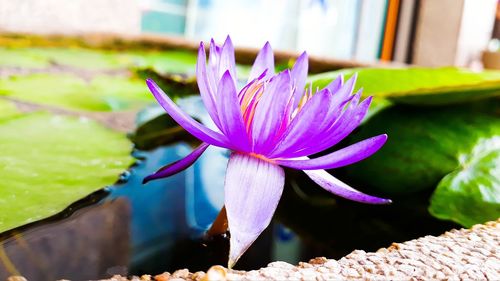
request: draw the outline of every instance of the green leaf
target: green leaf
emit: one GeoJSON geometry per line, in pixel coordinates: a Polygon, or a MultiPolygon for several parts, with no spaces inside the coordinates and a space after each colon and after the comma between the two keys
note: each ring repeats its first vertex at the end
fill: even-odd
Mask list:
{"type": "Polygon", "coordinates": [[[488,139],[481,139],[470,154],[465,154],[460,156],[460,164],[459,168],[448,174],[440,181],[436,190],[434,191],[429,209],[430,213],[436,217],[457,222],[467,227],[470,227],[475,224],[498,219],[500,216],[500,136],[496,136],[488,139]]]}
{"type": "Polygon", "coordinates": [[[130,135],[130,139],[138,149],[145,150],[149,150],[154,149],[160,146],[169,144],[182,140],[194,143],[199,141],[186,131],[179,125],[167,114],[162,114],[140,125],[134,133],[130,135]]]}
{"type": "Polygon", "coordinates": [[[0,47],[0,67],[11,67],[34,68],[44,68],[49,66],[50,62],[46,57],[28,53],[27,54],[26,49],[22,48],[4,48],[0,47]]]}
{"type": "Polygon", "coordinates": [[[123,68],[133,63],[133,58],[126,53],[121,53],[101,50],[97,50],[76,48],[29,48],[23,50],[29,55],[44,58],[53,64],[72,67],[89,70],[113,70],[123,68]]]}
{"type": "Polygon", "coordinates": [[[313,83],[313,87],[323,87],[342,73],[345,75],[345,79],[350,78],[354,73],[358,73],[358,78],[356,86],[356,90],[363,87],[365,96],[372,95],[379,98],[386,98],[396,103],[419,105],[439,105],[463,102],[477,100],[500,95],[500,71],[489,71],[475,72],[465,69],[447,67],[445,68],[425,68],[415,67],[413,68],[367,68],[347,69],[311,76],[309,80],[313,83]]]}
{"type": "Polygon", "coordinates": [[[0,66],[31,68],[46,68],[51,65],[57,65],[92,71],[109,71],[133,68],[151,68],[161,73],[194,73],[196,62],[196,54],[192,52],[178,50],[160,51],[139,51],[125,52],[77,48],[0,48],[0,66]]]}
{"type": "Polygon", "coordinates": [[[500,120],[497,115],[498,102],[492,100],[482,103],[426,108],[397,105],[383,110],[368,120],[352,138],[352,142],[387,132],[389,138],[383,148],[369,158],[353,165],[344,168],[346,175],[356,186],[365,187],[369,190],[377,190],[392,195],[400,193],[412,193],[426,189],[433,189],[443,177],[458,168],[461,155],[470,153],[480,139],[489,138],[500,134],[500,120]]]}
{"type": "Polygon", "coordinates": [[[130,155],[131,145],[123,134],[111,131],[94,122],[87,119],[51,115],[47,113],[34,113],[0,122],[0,179],[0,232],[50,216],[62,210],[73,202],[103,187],[114,183],[120,174],[133,162],[130,155]]]}
{"type": "Polygon", "coordinates": [[[20,100],[49,105],[75,110],[98,111],[115,111],[140,108],[149,103],[153,100],[143,80],[123,77],[109,76],[98,76],[88,82],[75,76],[68,74],[61,75],[51,74],[35,74],[27,76],[14,76],[0,80],[0,95],[6,95],[20,100]]]}
{"type": "MultiPolygon", "coordinates": [[[[198,144],[199,140],[186,131],[159,106],[152,106],[140,111],[137,118],[138,122],[136,131],[128,136],[138,149],[145,150],[149,150],[181,140],[193,144],[198,144]]],[[[195,119],[204,124],[210,126],[213,122],[207,112],[199,95],[192,96],[177,97],[176,102],[181,109],[195,119]]]]}
{"type": "Polygon", "coordinates": [[[136,62],[135,65],[140,68],[149,68],[153,69],[157,72],[164,74],[169,73],[178,73],[194,75],[195,71],[195,67],[197,58],[194,52],[179,51],[171,50],[173,51],[155,52],[146,52],[136,53],[135,58],[136,62]]]}
{"type": "Polygon", "coordinates": [[[0,122],[13,116],[16,116],[20,114],[15,105],[11,102],[4,100],[0,100],[0,122]]]}

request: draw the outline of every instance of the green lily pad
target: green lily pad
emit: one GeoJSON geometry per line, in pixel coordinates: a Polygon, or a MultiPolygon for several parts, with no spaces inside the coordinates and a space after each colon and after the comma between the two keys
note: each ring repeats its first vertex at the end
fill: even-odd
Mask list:
{"type": "Polygon", "coordinates": [[[160,51],[142,51],[122,52],[106,50],[100,50],[77,48],[0,48],[0,66],[31,68],[44,68],[48,67],[52,64],[93,71],[102,70],[114,70],[136,68],[151,68],[161,73],[189,73],[194,74],[196,59],[196,54],[192,52],[178,50],[160,51]]]}
{"type": "Polygon", "coordinates": [[[130,155],[131,145],[123,134],[111,131],[94,122],[87,119],[52,115],[47,113],[34,113],[28,115],[16,117],[0,123],[0,179],[0,232],[50,216],[62,210],[73,202],[101,188],[114,183],[118,179],[118,175],[122,172],[133,162],[130,155]]]}
{"type": "Polygon", "coordinates": [[[51,74],[34,74],[27,76],[15,76],[0,80],[0,95],[4,95],[12,97],[16,99],[47,105],[51,105],[74,110],[99,111],[115,111],[140,108],[149,103],[153,100],[143,80],[131,78],[111,76],[100,76],[93,79],[89,82],[75,76],[68,74],[61,75],[51,74]]]}
{"type": "Polygon", "coordinates": [[[111,70],[124,68],[133,63],[133,59],[130,55],[121,53],[101,50],[96,50],[76,48],[29,48],[24,50],[26,51],[27,55],[40,57],[45,59],[54,64],[90,70],[111,70]]]}
{"type": "Polygon", "coordinates": [[[438,218],[450,220],[457,222],[467,227],[470,227],[475,224],[498,219],[500,216],[500,135],[487,139],[483,139],[475,146],[470,154],[465,154],[460,157],[460,167],[444,177],[439,183],[432,196],[429,210],[431,214],[438,218]]]}
{"type": "Polygon", "coordinates": [[[415,67],[413,68],[367,68],[347,69],[311,76],[309,80],[313,83],[313,87],[324,87],[333,79],[342,73],[345,75],[346,79],[351,77],[354,73],[358,73],[358,77],[356,89],[363,88],[365,95],[372,95],[378,98],[386,98],[397,103],[419,105],[439,105],[463,102],[477,100],[500,95],[500,71],[489,71],[475,72],[465,69],[447,67],[445,68],[425,68],[415,67]]]}
{"type": "Polygon", "coordinates": [[[374,189],[390,194],[409,193],[435,188],[442,178],[459,167],[461,157],[470,153],[481,138],[489,138],[500,134],[500,119],[497,115],[498,101],[491,100],[484,102],[465,105],[460,105],[426,108],[397,105],[383,110],[374,116],[361,126],[359,132],[352,136],[353,142],[387,132],[389,139],[382,149],[369,158],[353,165],[348,166],[343,169],[351,181],[355,182],[357,186],[365,186],[367,190],[374,189]]]}
{"type": "Polygon", "coordinates": [[[21,49],[15,48],[4,48],[0,47],[0,67],[12,67],[35,68],[44,68],[48,66],[49,62],[47,58],[42,56],[39,56],[35,54],[30,54],[26,52],[26,49],[22,48],[21,49]]]}
{"type": "Polygon", "coordinates": [[[195,53],[191,52],[181,51],[174,51],[155,52],[144,52],[136,53],[135,60],[136,58],[136,66],[140,68],[150,68],[160,73],[177,73],[190,74],[194,75],[195,71],[196,60],[197,58],[195,53]]]}
{"type": "Polygon", "coordinates": [[[17,116],[19,113],[15,105],[11,102],[4,100],[0,100],[0,122],[13,116],[17,116]]]}

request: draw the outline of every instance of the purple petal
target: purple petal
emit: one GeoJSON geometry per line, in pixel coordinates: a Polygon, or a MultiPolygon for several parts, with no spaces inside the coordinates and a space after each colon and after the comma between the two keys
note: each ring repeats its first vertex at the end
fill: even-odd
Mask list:
{"type": "Polygon", "coordinates": [[[335,93],[342,87],[343,83],[343,76],[341,73],[338,77],[327,85],[326,88],[329,89],[332,94],[335,93]]]}
{"type": "MultiPolygon", "coordinates": [[[[333,96],[333,100],[332,102],[338,105],[339,105],[343,104],[343,100],[344,101],[349,98],[349,97],[352,93],[357,79],[357,73],[355,73],[341,88],[334,92],[332,92],[333,96]]],[[[333,84],[338,78],[332,82],[333,84]]],[[[327,88],[330,88],[330,85],[328,85],[327,88]]],[[[334,85],[331,86],[335,86],[335,83],[334,85]]]]}
{"type": "MultiPolygon", "coordinates": [[[[351,102],[351,105],[347,108],[351,111],[357,105],[357,101],[361,97],[361,92],[359,92],[355,95],[350,95],[351,92],[354,85],[355,78],[350,80],[347,84],[342,87],[343,76],[340,75],[326,87],[322,91],[331,91],[330,101],[322,106],[327,107],[327,112],[323,117],[324,119],[322,123],[310,128],[302,141],[294,145],[294,149],[287,149],[286,154],[293,150],[300,151],[308,147],[317,147],[317,144],[323,141],[328,134],[328,129],[331,128],[336,124],[338,128],[339,119],[343,117],[345,119],[347,115],[342,113],[345,105],[351,102]]],[[[283,157],[287,158],[296,157],[296,155],[286,157],[282,154],[278,157],[283,157]]],[[[305,156],[310,154],[302,154],[301,152],[300,156],[305,156]]]]}
{"type": "Polygon", "coordinates": [[[261,233],[269,224],[276,209],[284,188],[284,172],[281,167],[248,155],[233,153],[229,160],[225,181],[225,204],[227,213],[229,229],[231,236],[230,240],[229,267],[230,269],[261,233]]]}
{"type": "Polygon", "coordinates": [[[232,147],[225,136],[206,127],[196,121],[187,114],[180,109],[163,91],[152,79],[147,79],[146,81],[149,88],[158,102],[175,121],[187,131],[194,136],[199,139],[210,144],[221,147],[230,148],[232,147]]]}
{"type": "Polygon", "coordinates": [[[233,44],[230,37],[228,35],[223,46],[220,54],[219,71],[219,78],[223,78],[222,77],[227,70],[231,75],[231,77],[235,86],[236,86],[236,68],[234,48],[233,44]]]}
{"type": "Polygon", "coordinates": [[[196,72],[197,82],[200,92],[201,97],[210,116],[216,125],[221,129],[216,107],[215,89],[211,87],[208,81],[207,71],[206,66],[206,57],[205,50],[203,42],[201,42],[198,52],[198,57],[196,67],[197,71],[196,72]]]}
{"type": "Polygon", "coordinates": [[[328,90],[322,90],[314,95],[303,107],[293,119],[281,139],[277,142],[278,144],[275,148],[269,155],[274,158],[296,148],[296,145],[304,141],[311,128],[319,127],[324,121],[324,116],[328,114],[328,107],[326,106],[331,98],[331,95],[328,90]]]}
{"type": "Polygon", "coordinates": [[[182,171],[192,165],[203,153],[210,145],[206,143],[203,143],[195,149],[188,155],[184,158],[178,161],[172,163],[163,167],[156,172],[144,178],[143,183],[146,183],[152,180],[157,179],[168,177],[182,171]]]}
{"type": "Polygon", "coordinates": [[[263,95],[256,108],[252,126],[253,150],[257,153],[264,153],[275,146],[274,138],[279,131],[281,125],[287,111],[286,109],[292,94],[292,87],[290,79],[290,72],[286,70],[276,76],[268,83],[264,89],[263,95]]]}
{"type": "Polygon", "coordinates": [[[323,151],[323,150],[333,146],[349,135],[362,121],[368,110],[371,100],[370,96],[358,105],[357,105],[360,95],[356,94],[346,110],[342,114],[338,120],[328,129],[321,134],[317,135],[316,137],[309,140],[305,147],[299,148],[292,152],[291,150],[273,157],[292,158],[311,155],[323,151]]]}
{"type": "Polygon", "coordinates": [[[219,83],[218,90],[218,98],[217,102],[219,118],[224,133],[239,151],[248,152],[250,151],[250,144],[248,135],[244,123],[233,78],[232,78],[228,69],[222,77],[219,83]]]}
{"type": "Polygon", "coordinates": [[[208,63],[207,75],[209,84],[211,89],[213,90],[214,94],[216,94],[217,85],[220,77],[219,74],[219,67],[221,52],[221,48],[217,45],[216,44],[213,38],[212,37],[210,44],[210,49],[208,63]]]}
{"type": "Polygon", "coordinates": [[[339,150],[321,157],[304,160],[276,160],[276,163],[283,166],[301,170],[333,169],[349,165],[367,158],[380,149],[385,143],[388,135],[384,134],[361,141],[339,150]]]}
{"type": "Polygon", "coordinates": [[[267,70],[264,77],[266,79],[268,79],[274,75],[274,58],[272,49],[269,42],[267,42],[259,52],[251,69],[248,81],[249,82],[259,77],[263,72],[267,70]]]}
{"type": "Polygon", "coordinates": [[[323,188],[328,191],[334,194],[339,196],[350,200],[364,203],[375,204],[386,204],[391,203],[391,200],[372,196],[363,193],[354,189],[331,175],[324,170],[308,170],[304,171],[311,179],[323,188]]]}
{"type": "Polygon", "coordinates": [[[295,95],[296,107],[301,97],[303,95],[307,77],[308,71],[308,56],[306,52],[303,52],[298,58],[295,63],[291,71],[292,82],[295,86],[295,95]]]}

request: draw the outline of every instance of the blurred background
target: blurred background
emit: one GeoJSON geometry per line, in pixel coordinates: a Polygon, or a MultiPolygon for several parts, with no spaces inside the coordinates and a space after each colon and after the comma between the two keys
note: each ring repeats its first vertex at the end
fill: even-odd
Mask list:
{"type": "Polygon", "coordinates": [[[158,106],[144,83],[145,78],[153,78],[185,112],[205,124],[214,125],[199,96],[195,73],[199,43],[213,38],[220,44],[229,34],[235,44],[238,78],[246,81],[259,47],[269,40],[274,48],[276,72],[293,66],[300,51],[309,52],[309,81],[321,89],[342,73],[346,79],[358,73],[355,91],[363,87],[363,96],[374,96],[369,112],[360,127],[330,151],[385,132],[391,137],[382,150],[363,162],[330,171],[341,180],[369,194],[393,199],[392,206],[365,205],[344,200],[321,189],[302,173],[287,169],[285,192],[272,224],[239,263],[239,269],[256,269],[279,259],[293,264],[319,256],[339,258],[358,248],[369,252],[396,243],[500,218],[500,71],[475,71],[485,68],[500,68],[500,13],[498,0],[113,0],[0,0],[0,281],[12,275],[23,275],[29,280],[93,280],[117,274],[153,274],[185,268],[196,271],[227,262],[228,238],[224,235],[209,237],[203,236],[222,208],[224,179],[229,151],[210,147],[193,166],[174,176],[143,185],[143,177],[189,154],[198,143],[158,106]]]}
{"type": "MultiPolygon", "coordinates": [[[[289,0],[241,0],[233,1],[211,0],[20,0],[0,0],[0,30],[4,32],[38,33],[47,34],[114,33],[127,35],[158,34],[196,41],[207,40],[213,37],[220,42],[229,33],[237,46],[260,47],[266,41],[270,41],[275,49],[298,51],[307,50],[310,54],[332,58],[364,62],[391,61],[427,66],[437,66],[450,65],[480,67],[482,51],[497,51],[499,43],[495,38],[500,38],[500,25],[498,21],[497,0],[289,0]]],[[[487,65],[494,67],[494,63],[487,65]]]]}

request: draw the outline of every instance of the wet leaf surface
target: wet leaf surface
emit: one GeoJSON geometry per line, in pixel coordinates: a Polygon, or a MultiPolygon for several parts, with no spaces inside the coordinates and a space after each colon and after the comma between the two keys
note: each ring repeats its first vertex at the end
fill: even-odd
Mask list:
{"type": "Polygon", "coordinates": [[[358,79],[356,85],[356,89],[363,88],[365,96],[372,95],[378,98],[386,98],[396,103],[418,105],[437,105],[457,103],[477,100],[500,95],[500,71],[490,71],[474,72],[470,70],[449,67],[441,68],[425,68],[415,67],[413,68],[368,68],[348,69],[311,76],[309,81],[313,81],[314,86],[324,87],[333,79],[337,77],[340,73],[344,73],[346,79],[350,77],[355,73],[358,73],[358,79]]]}
{"type": "Polygon", "coordinates": [[[364,186],[389,193],[410,193],[420,190],[434,188],[443,176],[456,169],[459,165],[459,159],[461,155],[470,153],[477,142],[482,138],[489,138],[499,133],[500,123],[495,108],[498,102],[492,102],[428,108],[421,108],[402,106],[394,106],[382,111],[367,121],[353,137],[353,142],[362,139],[382,133],[387,133],[389,137],[387,142],[379,151],[369,158],[358,163],[344,168],[350,178],[364,186]]]}
{"type": "Polygon", "coordinates": [[[52,65],[56,65],[70,67],[87,70],[111,70],[141,68],[151,68],[162,73],[193,73],[194,67],[196,63],[196,54],[192,52],[178,50],[158,51],[137,51],[123,52],[103,50],[97,50],[81,48],[0,48],[0,67],[46,68],[52,65]]]}
{"type": "Polygon", "coordinates": [[[124,134],[111,131],[92,121],[80,118],[57,116],[46,113],[35,113],[0,121],[0,176],[2,180],[0,184],[0,232],[50,216],[62,210],[71,203],[102,187],[112,184],[117,180],[119,174],[125,170],[132,162],[130,154],[131,147],[124,134]]]}
{"type": "Polygon", "coordinates": [[[497,131],[496,136],[486,139],[480,139],[469,154],[459,155],[460,167],[445,176],[439,183],[431,199],[429,210],[433,215],[439,218],[451,220],[459,223],[467,227],[470,227],[475,224],[492,220],[496,220],[500,215],[500,131],[497,131]]]}
{"type": "Polygon", "coordinates": [[[431,212],[440,218],[450,219],[467,226],[500,217],[500,186],[498,182],[498,137],[500,133],[500,119],[497,112],[499,104],[498,99],[489,101],[460,105],[426,108],[395,106],[382,111],[367,121],[353,137],[354,141],[381,133],[387,133],[389,138],[385,146],[370,158],[342,169],[346,178],[356,186],[363,187],[366,192],[378,191],[389,197],[415,193],[425,190],[436,191],[432,198],[431,212]],[[484,148],[486,142],[488,149],[484,148]]]}
{"type": "Polygon", "coordinates": [[[6,100],[1,100],[0,98],[0,122],[13,116],[19,115],[20,113],[17,109],[15,105],[11,102],[6,100]]]}
{"type": "Polygon", "coordinates": [[[180,139],[184,139],[190,143],[198,143],[199,141],[186,131],[179,125],[167,114],[163,114],[143,124],[132,134],[130,136],[131,141],[135,144],[138,149],[145,150],[149,150],[176,142],[180,139]]]}
{"type": "Polygon", "coordinates": [[[51,105],[74,110],[99,111],[114,111],[136,109],[144,106],[153,101],[152,95],[148,91],[144,81],[140,79],[122,77],[106,76],[99,76],[88,81],[70,74],[34,74],[26,76],[15,76],[0,80],[0,95],[8,96],[17,99],[47,105],[51,105]]]}

